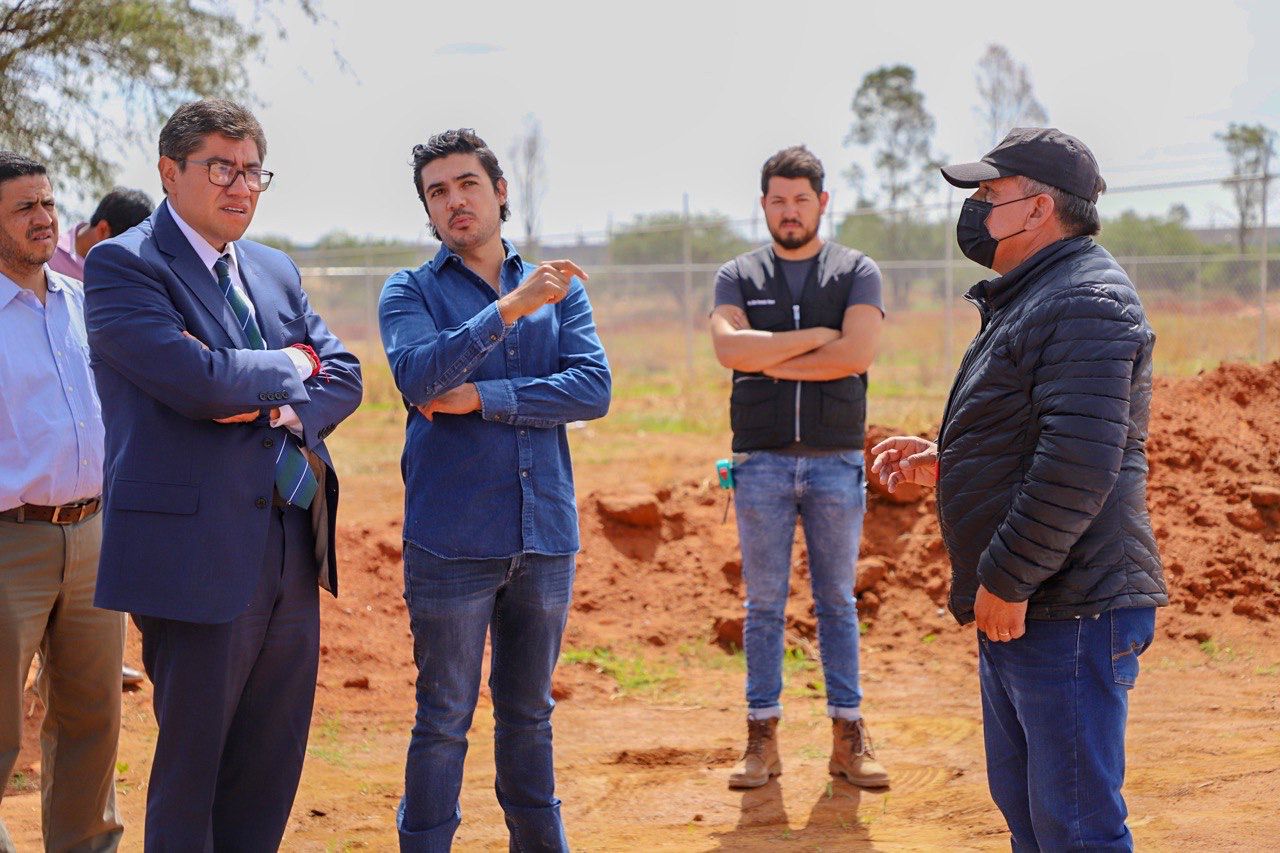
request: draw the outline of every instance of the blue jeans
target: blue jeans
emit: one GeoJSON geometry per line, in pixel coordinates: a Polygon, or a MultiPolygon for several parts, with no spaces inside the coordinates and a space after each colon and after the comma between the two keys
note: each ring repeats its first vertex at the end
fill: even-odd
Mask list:
{"type": "Polygon", "coordinates": [[[1131,851],[1134,842],[1125,822],[1128,813],[1121,793],[1125,769],[1124,740],[1129,692],[1139,672],[1138,656],[1147,649],[1154,637],[1154,607],[1115,609],[1094,617],[1054,621],[1029,619],[1024,636],[1009,643],[993,643],[979,632],[979,669],[988,778],[991,793],[1009,825],[1013,851],[1053,851],[1074,849],[1131,851]]]}
{"type": "Polygon", "coordinates": [[[734,472],[736,512],[746,593],[744,642],[747,665],[746,695],[749,715],[754,718],[780,716],[785,613],[789,592],[791,558],[797,515],[803,525],[818,626],[819,641],[830,716],[852,719],[860,717],[859,629],[854,590],[856,563],[866,503],[863,452],[854,450],[826,456],[792,456],[760,450],[735,459],[734,472]]]}
{"type": "Polygon", "coordinates": [[[495,717],[496,794],[505,814],[512,851],[568,851],[554,780],[551,716],[554,706],[550,688],[570,604],[576,557],[522,554],[510,559],[474,560],[443,559],[406,542],[404,553],[406,600],[410,616],[417,669],[417,714],[407,754],[405,791],[397,816],[401,851],[448,851],[462,816],[459,801],[469,730],[478,696],[486,634],[492,641],[490,685],[495,717]]]}

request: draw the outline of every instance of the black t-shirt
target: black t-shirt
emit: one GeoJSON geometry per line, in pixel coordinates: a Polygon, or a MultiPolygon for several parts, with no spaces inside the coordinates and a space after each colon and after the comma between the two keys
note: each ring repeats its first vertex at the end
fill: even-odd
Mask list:
{"type": "Polygon", "coordinates": [[[816,256],[801,260],[790,260],[778,258],[779,264],[789,289],[793,302],[797,303],[800,301],[803,289],[811,270],[816,265],[816,256]]]}

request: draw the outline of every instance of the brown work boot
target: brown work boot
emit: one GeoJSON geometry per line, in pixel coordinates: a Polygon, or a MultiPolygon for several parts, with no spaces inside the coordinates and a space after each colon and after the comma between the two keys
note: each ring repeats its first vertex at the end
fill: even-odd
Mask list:
{"type": "Polygon", "coordinates": [[[863,719],[851,720],[833,718],[833,750],[829,765],[829,771],[833,776],[842,777],[854,785],[866,788],[881,788],[889,785],[889,776],[884,766],[875,759],[863,719]]]}
{"type": "Polygon", "coordinates": [[[771,777],[781,775],[782,767],[778,746],[776,732],[779,718],[774,717],[763,719],[748,719],[748,741],[743,757],[735,766],[729,778],[728,786],[732,789],[758,788],[766,784],[771,777]]]}

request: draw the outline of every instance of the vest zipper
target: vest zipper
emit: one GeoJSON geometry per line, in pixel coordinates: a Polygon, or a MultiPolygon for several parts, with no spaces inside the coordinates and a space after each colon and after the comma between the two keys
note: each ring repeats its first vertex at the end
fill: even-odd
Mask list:
{"type": "MultiPolygon", "coordinates": [[[[801,443],[801,382],[797,379],[795,390],[794,439],[796,443],[801,443]]],[[[800,314],[801,310],[799,304],[793,303],[793,313],[794,327],[797,331],[801,328],[800,323],[800,314]]]]}

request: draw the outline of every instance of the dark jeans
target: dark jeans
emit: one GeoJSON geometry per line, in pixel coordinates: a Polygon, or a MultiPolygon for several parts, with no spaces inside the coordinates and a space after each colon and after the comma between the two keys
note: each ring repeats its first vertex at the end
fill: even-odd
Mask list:
{"type": "Polygon", "coordinates": [[[267,551],[256,591],[245,611],[227,624],[202,624],[143,616],[134,617],[142,636],[143,661],[153,684],[158,733],[147,798],[144,847],[148,851],[271,851],[278,849],[294,801],[305,756],[317,674],[319,643],[319,604],[314,539],[308,512],[292,507],[272,510],[267,551]]]}
{"type": "Polygon", "coordinates": [[[469,730],[478,696],[486,634],[492,639],[490,686],[495,718],[496,793],[505,815],[513,851],[568,851],[555,790],[552,744],[552,678],[569,609],[576,557],[522,554],[510,559],[454,560],[439,558],[407,542],[404,550],[406,599],[410,616],[417,669],[417,714],[408,749],[405,792],[396,817],[402,851],[448,851],[462,816],[459,801],[469,730]]]}
{"type": "Polygon", "coordinates": [[[1110,610],[1098,616],[1056,621],[1028,620],[1025,636],[1008,643],[992,643],[979,631],[979,667],[989,788],[1008,824],[1014,851],[1053,851],[1074,849],[1132,851],[1133,839],[1125,823],[1127,811],[1121,792],[1125,769],[1124,741],[1129,692],[1139,673],[1138,656],[1148,648],[1154,636],[1154,607],[1110,610]]]}

